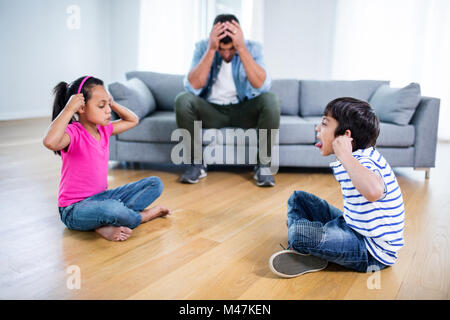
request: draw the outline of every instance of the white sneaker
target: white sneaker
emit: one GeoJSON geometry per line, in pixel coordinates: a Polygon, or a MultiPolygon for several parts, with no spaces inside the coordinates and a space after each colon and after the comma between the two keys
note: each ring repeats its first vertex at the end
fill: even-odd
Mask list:
{"type": "Polygon", "coordinates": [[[269,260],[269,266],[272,272],[277,275],[284,278],[289,278],[296,277],[309,272],[314,272],[322,270],[327,267],[328,261],[324,259],[310,255],[302,254],[294,250],[283,250],[272,255],[269,260]]]}

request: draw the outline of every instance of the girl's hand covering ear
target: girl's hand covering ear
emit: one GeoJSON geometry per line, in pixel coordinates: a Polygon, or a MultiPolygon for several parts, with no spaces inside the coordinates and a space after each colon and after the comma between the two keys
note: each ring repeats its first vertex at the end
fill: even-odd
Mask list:
{"type": "Polygon", "coordinates": [[[79,93],[81,94],[76,94],[72,95],[66,105],[66,107],[72,111],[74,113],[78,112],[79,109],[85,105],[85,102],[83,94],[79,93]]]}

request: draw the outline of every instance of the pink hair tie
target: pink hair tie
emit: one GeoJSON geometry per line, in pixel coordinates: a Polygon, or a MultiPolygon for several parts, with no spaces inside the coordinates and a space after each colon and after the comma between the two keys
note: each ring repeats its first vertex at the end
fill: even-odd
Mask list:
{"type": "Polygon", "coordinates": [[[91,78],[91,76],[86,76],[82,81],[78,89],[77,94],[80,94],[83,86],[87,79],[91,78]]]}

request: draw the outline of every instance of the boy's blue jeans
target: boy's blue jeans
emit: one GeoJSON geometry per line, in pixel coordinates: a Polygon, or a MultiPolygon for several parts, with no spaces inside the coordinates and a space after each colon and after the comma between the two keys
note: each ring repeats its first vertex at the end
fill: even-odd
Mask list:
{"type": "Polygon", "coordinates": [[[330,205],[325,201],[309,193],[301,191],[294,191],[288,201],[288,210],[287,208],[289,246],[301,253],[314,255],[320,257],[329,261],[360,272],[366,272],[380,270],[386,267],[370,255],[366,248],[363,236],[349,227],[344,219],[342,211],[330,205]]]}
{"type": "Polygon", "coordinates": [[[62,221],[69,229],[83,231],[93,230],[106,225],[117,226],[124,226],[132,229],[137,227],[141,222],[142,217],[141,212],[161,195],[163,189],[163,185],[159,177],[149,177],[114,189],[105,191],[68,206],[59,208],[60,217],[62,221]]]}

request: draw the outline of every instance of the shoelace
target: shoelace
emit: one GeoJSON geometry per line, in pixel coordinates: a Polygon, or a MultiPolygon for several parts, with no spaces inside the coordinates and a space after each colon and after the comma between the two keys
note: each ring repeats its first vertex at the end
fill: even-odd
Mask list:
{"type": "Polygon", "coordinates": [[[282,249],[285,250],[291,250],[292,248],[293,247],[289,245],[286,249],[281,243],[279,244],[282,249]]]}

